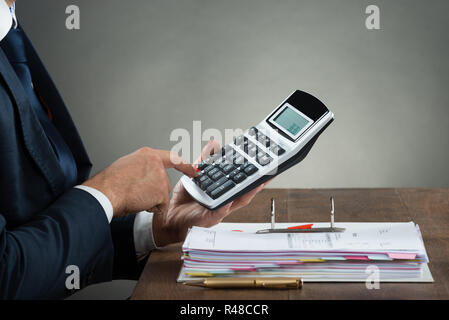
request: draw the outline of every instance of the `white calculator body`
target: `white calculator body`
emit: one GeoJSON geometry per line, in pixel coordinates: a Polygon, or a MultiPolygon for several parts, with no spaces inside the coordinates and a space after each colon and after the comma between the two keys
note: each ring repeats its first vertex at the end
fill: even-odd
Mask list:
{"type": "Polygon", "coordinates": [[[234,200],[296,164],[304,159],[319,136],[334,119],[333,113],[320,101],[308,93],[297,90],[284,101],[267,117],[261,122],[248,130],[242,135],[235,138],[233,143],[223,147],[221,151],[213,155],[198,165],[198,177],[192,178],[184,176],[180,179],[188,193],[199,203],[210,210],[215,210],[234,200]]]}

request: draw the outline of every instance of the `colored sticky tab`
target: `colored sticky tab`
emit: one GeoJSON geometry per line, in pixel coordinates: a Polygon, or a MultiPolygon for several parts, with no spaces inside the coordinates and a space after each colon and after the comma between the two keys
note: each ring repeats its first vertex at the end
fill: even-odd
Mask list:
{"type": "Polygon", "coordinates": [[[299,261],[304,262],[309,262],[307,263],[314,262],[324,262],[324,260],[319,258],[314,258],[316,259],[299,259],[299,261]]]}
{"type": "Polygon", "coordinates": [[[294,265],[298,264],[298,261],[281,261],[283,262],[279,262],[276,264],[281,265],[294,265]]]}
{"type": "Polygon", "coordinates": [[[192,277],[213,277],[213,274],[212,274],[208,272],[190,272],[186,271],[185,274],[192,277]]]}
{"type": "Polygon", "coordinates": [[[388,256],[393,259],[401,259],[412,260],[416,258],[416,254],[410,253],[388,253],[388,256]]]}
{"type": "Polygon", "coordinates": [[[328,260],[330,261],[335,260],[344,261],[347,259],[344,257],[321,257],[322,260],[328,260]]]}
{"type": "Polygon", "coordinates": [[[239,271],[243,272],[241,271],[253,272],[258,271],[254,268],[248,268],[243,267],[239,268],[231,268],[232,271],[239,271]]]}
{"type": "Polygon", "coordinates": [[[383,260],[390,261],[393,259],[388,256],[389,255],[383,254],[372,254],[368,255],[368,257],[370,260],[383,260]]]}
{"type": "Polygon", "coordinates": [[[370,259],[366,256],[346,256],[344,257],[348,260],[362,260],[366,261],[370,259]]]}

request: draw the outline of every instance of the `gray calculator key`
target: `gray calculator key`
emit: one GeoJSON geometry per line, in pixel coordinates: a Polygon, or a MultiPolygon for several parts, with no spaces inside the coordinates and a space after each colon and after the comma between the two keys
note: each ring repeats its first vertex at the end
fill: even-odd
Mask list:
{"type": "Polygon", "coordinates": [[[279,156],[283,154],[284,152],[285,154],[285,150],[279,146],[277,145],[273,145],[275,146],[272,146],[270,150],[276,155],[279,156]]]}
{"type": "Polygon", "coordinates": [[[240,173],[241,171],[238,169],[236,169],[232,171],[229,175],[230,178],[233,179],[233,177],[240,173]]]}
{"type": "Polygon", "coordinates": [[[228,174],[234,170],[236,168],[233,165],[229,164],[227,166],[223,168],[223,172],[226,174],[228,174]]]}
{"type": "Polygon", "coordinates": [[[214,167],[213,169],[207,172],[208,176],[211,177],[217,173],[217,172],[221,172],[220,171],[218,167],[214,167]]]}
{"type": "Polygon", "coordinates": [[[237,174],[232,178],[235,183],[240,183],[246,179],[247,177],[246,173],[240,172],[237,174]]]}
{"type": "Polygon", "coordinates": [[[248,151],[248,155],[251,157],[255,157],[255,156],[257,152],[257,148],[255,145],[254,147],[249,149],[248,151]]]}
{"type": "Polygon", "coordinates": [[[249,129],[248,133],[250,136],[254,136],[258,133],[258,129],[254,127],[253,127],[249,129]]]}
{"type": "Polygon", "coordinates": [[[221,179],[215,182],[208,187],[206,191],[209,194],[214,190],[222,185],[228,181],[229,181],[226,177],[222,177],[221,179]]]}
{"type": "Polygon", "coordinates": [[[244,137],[244,139],[240,146],[241,150],[244,150],[242,151],[247,152],[248,148],[249,141],[247,137],[244,137]]]}
{"type": "Polygon", "coordinates": [[[246,162],[245,158],[242,156],[238,156],[234,159],[233,164],[237,167],[239,167],[245,164],[246,162]]]}
{"type": "Polygon", "coordinates": [[[258,168],[251,164],[245,168],[244,171],[248,176],[250,176],[258,171],[258,168]]]}
{"type": "Polygon", "coordinates": [[[264,141],[260,141],[262,145],[263,145],[268,148],[269,146],[270,148],[271,140],[267,137],[266,136],[264,141]]]}
{"type": "Polygon", "coordinates": [[[215,200],[216,199],[223,195],[225,193],[232,189],[235,185],[234,182],[230,181],[227,181],[227,182],[220,186],[214,190],[209,194],[211,198],[215,200]]]}
{"type": "Polygon", "coordinates": [[[226,164],[222,167],[224,168],[224,166],[232,163],[234,156],[234,154],[232,153],[228,153],[224,158],[224,159],[223,163],[226,164]]]}
{"type": "Polygon", "coordinates": [[[229,162],[226,161],[226,159],[223,159],[223,160],[219,165],[218,167],[222,170],[227,166],[229,165],[229,162]]]}
{"type": "Polygon", "coordinates": [[[223,177],[224,177],[224,173],[220,171],[216,172],[218,173],[213,174],[211,178],[212,178],[212,180],[216,181],[223,177]]]}
{"type": "Polygon", "coordinates": [[[266,154],[261,157],[257,159],[258,163],[263,166],[264,166],[268,165],[273,159],[268,155],[266,154]]]}
{"type": "Polygon", "coordinates": [[[241,171],[243,171],[252,164],[248,163],[250,162],[245,162],[240,168],[241,171]]]}
{"type": "Polygon", "coordinates": [[[213,165],[209,165],[205,168],[204,169],[204,173],[207,173],[215,168],[215,166],[213,165]]]}
{"type": "Polygon", "coordinates": [[[197,173],[199,174],[195,179],[194,177],[194,181],[196,181],[198,183],[204,182],[206,179],[210,179],[209,178],[206,174],[199,172],[201,173],[197,173]]]}
{"type": "Polygon", "coordinates": [[[210,178],[206,177],[207,178],[203,181],[199,183],[199,187],[203,190],[204,190],[210,186],[213,182],[210,178]]]}
{"type": "Polygon", "coordinates": [[[200,163],[197,167],[199,170],[203,170],[210,164],[206,161],[204,161],[200,163]]]}
{"type": "Polygon", "coordinates": [[[238,146],[242,144],[244,140],[244,136],[242,135],[239,136],[234,139],[235,146],[236,145],[238,146]]]}
{"type": "Polygon", "coordinates": [[[222,155],[224,155],[232,151],[233,149],[231,145],[227,145],[223,147],[222,150],[222,155]]]}

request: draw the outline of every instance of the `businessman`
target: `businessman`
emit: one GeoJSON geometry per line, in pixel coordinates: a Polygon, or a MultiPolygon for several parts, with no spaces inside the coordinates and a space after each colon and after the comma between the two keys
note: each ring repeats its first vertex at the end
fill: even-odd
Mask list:
{"type": "MultiPolygon", "coordinates": [[[[140,258],[155,249],[184,239],[188,228],[194,225],[207,227],[217,224],[230,213],[248,204],[262,186],[213,213],[194,202],[179,183],[174,187],[171,200],[169,196],[170,186],[166,168],[174,168],[192,177],[196,175],[192,166],[169,152],[145,147],[116,161],[89,180],[91,164],[74,124],[56,88],[16,18],[14,0],[0,0],[0,299],[61,299],[72,293],[66,286],[66,268],[73,265],[79,267],[81,287],[114,279],[137,279],[145,261],[140,258]]],[[[206,157],[219,148],[217,142],[210,142],[201,155],[206,157]]]]}

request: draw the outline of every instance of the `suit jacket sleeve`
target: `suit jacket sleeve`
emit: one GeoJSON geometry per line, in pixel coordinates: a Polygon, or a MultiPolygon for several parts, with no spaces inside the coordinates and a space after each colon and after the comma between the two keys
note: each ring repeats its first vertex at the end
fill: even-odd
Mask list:
{"type": "Polygon", "coordinates": [[[96,199],[83,190],[71,189],[63,195],[49,207],[33,217],[31,221],[13,230],[8,230],[5,219],[0,213],[0,297],[4,299],[47,299],[62,298],[70,293],[66,288],[66,279],[70,274],[66,274],[66,268],[71,265],[78,266],[80,273],[81,285],[111,280],[112,276],[113,260],[114,251],[110,227],[103,209],[96,199]]]}
{"type": "Polygon", "coordinates": [[[137,259],[134,241],[134,232],[133,232],[136,215],[131,215],[126,217],[114,218],[111,222],[111,231],[114,248],[113,279],[121,279],[138,280],[139,277],[146,263],[148,256],[144,259],[137,259]]]}

